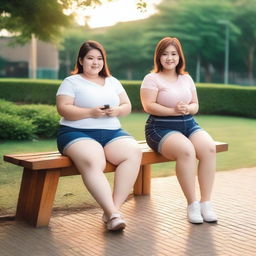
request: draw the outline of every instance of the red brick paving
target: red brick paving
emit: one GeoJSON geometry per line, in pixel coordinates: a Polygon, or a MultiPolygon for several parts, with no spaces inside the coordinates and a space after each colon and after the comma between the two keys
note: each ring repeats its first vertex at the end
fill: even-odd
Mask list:
{"type": "Polygon", "coordinates": [[[121,210],[128,224],[124,232],[120,233],[111,233],[106,231],[101,221],[101,210],[98,208],[69,213],[64,215],[56,214],[52,217],[49,227],[36,229],[25,224],[14,221],[5,221],[0,223],[0,256],[7,256],[88,256],[166,256],[174,255],[183,256],[231,256],[235,255],[244,256],[256,255],[256,168],[251,168],[217,173],[215,183],[213,197],[213,204],[219,218],[218,224],[210,224],[194,225],[187,222],[186,215],[186,203],[176,177],[156,178],[152,180],[152,196],[130,197],[121,210]]]}

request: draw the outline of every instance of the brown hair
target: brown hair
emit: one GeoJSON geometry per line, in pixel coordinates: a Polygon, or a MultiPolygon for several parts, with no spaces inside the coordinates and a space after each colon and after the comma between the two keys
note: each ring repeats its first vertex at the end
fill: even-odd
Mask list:
{"type": "Polygon", "coordinates": [[[161,71],[163,71],[163,67],[160,61],[160,58],[165,50],[168,46],[173,45],[177,50],[179,57],[179,62],[177,66],[176,65],[176,70],[177,74],[184,74],[188,73],[185,70],[185,58],[183,52],[182,47],[178,39],[177,38],[165,37],[159,41],[156,47],[154,55],[154,69],[151,71],[157,73],[161,71]]]}
{"type": "Polygon", "coordinates": [[[89,51],[93,49],[96,49],[100,51],[103,58],[103,60],[104,64],[102,69],[99,73],[100,76],[102,77],[106,77],[110,76],[110,72],[107,63],[106,56],[106,52],[104,48],[100,43],[95,41],[90,40],[85,42],[81,45],[77,58],[75,68],[71,73],[72,74],[76,74],[83,73],[83,66],[81,65],[79,60],[81,59],[82,60],[89,51]]]}

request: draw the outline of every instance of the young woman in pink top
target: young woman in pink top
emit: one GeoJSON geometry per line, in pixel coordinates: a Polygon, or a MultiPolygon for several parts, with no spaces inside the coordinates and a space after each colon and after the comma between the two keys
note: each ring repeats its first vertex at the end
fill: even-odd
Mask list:
{"type": "Polygon", "coordinates": [[[191,223],[216,222],[217,217],[213,210],[210,202],[216,166],[216,154],[214,142],[210,135],[199,126],[195,121],[193,117],[198,111],[198,99],[195,85],[192,79],[185,70],[185,60],[180,42],[177,38],[164,37],[156,46],[154,58],[154,69],[150,74],[146,75],[142,83],[141,90],[141,99],[144,110],[150,114],[146,123],[145,132],[147,142],[150,147],[167,158],[176,161],[176,171],[177,177],[188,203],[187,212],[188,219],[191,223]],[[195,181],[197,172],[201,195],[200,202],[196,200],[195,185],[195,181]],[[196,166],[198,158],[199,162],[198,166],[196,166]]]}

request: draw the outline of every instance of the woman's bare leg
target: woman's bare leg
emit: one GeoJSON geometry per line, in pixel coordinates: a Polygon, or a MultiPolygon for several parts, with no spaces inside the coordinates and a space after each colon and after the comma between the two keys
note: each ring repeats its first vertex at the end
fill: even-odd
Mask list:
{"type": "Polygon", "coordinates": [[[134,184],[138,174],[141,161],[142,153],[140,148],[138,144],[134,139],[128,138],[118,138],[111,142],[104,147],[106,158],[109,162],[117,166],[114,183],[113,198],[114,204],[117,209],[121,208],[120,207],[127,198],[134,184]]]}
{"type": "Polygon", "coordinates": [[[65,152],[65,155],[69,156],[75,164],[82,176],[84,183],[88,190],[95,199],[103,209],[107,216],[111,216],[112,212],[113,213],[119,212],[118,211],[113,202],[112,191],[109,183],[104,173],[103,172],[106,165],[106,161],[104,151],[101,145],[97,142],[90,139],[86,139],[76,142],[68,147],[65,152]]]}
{"type": "Polygon", "coordinates": [[[196,157],[194,147],[190,140],[183,135],[179,133],[173,133],[165,139],[162,145],[161,150],[161,154],[167,158],[176,161],[176,174],[184,194],[187,200],[188,204],[190,204],[196,200],[195,187],[196,165],[196,157]]]}
{"type": "Polygon", "coordinates": [[[201,195],[201,202],[210,200],[212,191],[215,174],[216,168],[216,147],[214,142],[210,135],[207,132],[203,131],[198,131],[191,136],[190,139],[194,146],[196,153],[198,160],[199,158],[198,175],[198,179],[200,187],[201,195]]]}

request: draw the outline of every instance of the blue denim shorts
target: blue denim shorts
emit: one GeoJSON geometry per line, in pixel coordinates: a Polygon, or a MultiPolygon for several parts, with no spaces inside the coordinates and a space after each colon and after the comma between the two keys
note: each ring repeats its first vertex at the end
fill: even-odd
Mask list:
{"type": "Polygon", "coordinates": [[[111,130],[107,129],[80,129],[62,125],[60,125],[57,135],[57,145],[59,152],[63,154],[63,152],[67,147],[80,140],[89,139],[95,140],[95,141],[99,142],[102,146],[103,147],[114,140],[120,137],[126,137],[133,138],[133,137],[122,129],[111,130]]]}
{"type": "Polygon", "coordinates": [[[145,129],[145,135],[147,143],[152,149],[160,153],[163,142],[167,137],[173,133],[180,133],[189,138],[192,134],[198,131],[203,129],[197,124],[192,115],[178,116],[158,116],[150,115],[146,122],[145,129]]]}

